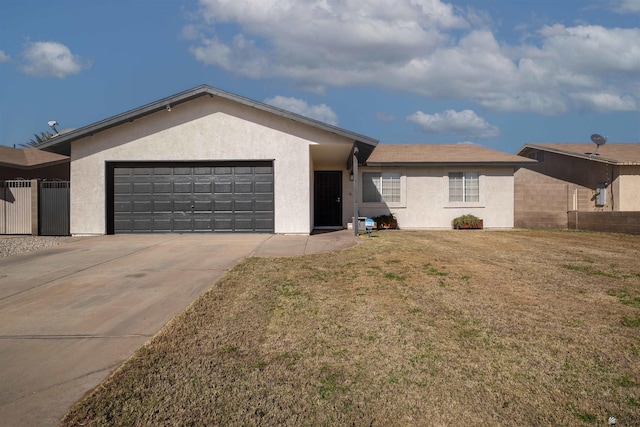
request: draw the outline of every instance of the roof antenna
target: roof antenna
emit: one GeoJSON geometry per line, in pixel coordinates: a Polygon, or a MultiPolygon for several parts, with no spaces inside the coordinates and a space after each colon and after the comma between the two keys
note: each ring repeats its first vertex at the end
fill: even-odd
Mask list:
{"type": "Polygon", "coordinates": [[[598,155],[597,153],[598,149],[606,143],[608,139],[608,137],[604,137],[598,134],[592,134],[590,138],[592,142],[596,144],[596,150],[590,154],[590,157],[593,157],[594,155],[598,155]]]}
{"type": "Polygon", "coordinates": [[[59,125],[59,123],[57,121],[53,120],[48,122],[48,126],[52,128],[56,135],[58,135],[59,134],[55,126],[59,125]]]}

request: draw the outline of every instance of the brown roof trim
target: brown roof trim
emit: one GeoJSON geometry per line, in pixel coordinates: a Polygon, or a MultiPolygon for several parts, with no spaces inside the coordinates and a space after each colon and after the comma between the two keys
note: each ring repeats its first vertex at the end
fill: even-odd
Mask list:
{"type": "Polygon", "coordinates": [[[568,143],[548,144],[544,143],[536,144],[529,143],[520,148],[517,154],[524,157],[527,152],[534,150],[538,150],[601,163],[623,166],[633,166],[640,165],[640,143],[610,143],[599,148],[596,155],[590,154],[596,152],[596,147],[594,144],[574,143],[568,143]],[[617,150],[631,148],[637,150],[638,156],[638,160],[626,160],[616,159],[611,157],[611,151],[612,147],[617,150]]]}
{"type": "Polygon", "coordinates": [[[517,166],[538,163],[534,160],[473,144],[379,144],[367,161],[367,165],[374,166],[402,166],[406,167],[415,166],[497,166],[517,166]]]}
{"type": "Polygon", "coordinates": [[[32,169],[59,164],[66,163],[70,161],[69,157],[59,154],[45,151],[35,148],[15,148],[4,146],[0,146],[0,165],[21,169],[32,169]]]}

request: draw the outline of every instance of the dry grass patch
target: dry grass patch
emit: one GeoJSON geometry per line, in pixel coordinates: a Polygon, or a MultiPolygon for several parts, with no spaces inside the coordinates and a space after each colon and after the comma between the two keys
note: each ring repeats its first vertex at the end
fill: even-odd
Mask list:
{"type": "Polygon", "coordinates": [[[604,424],[609,416],[616,416],[619,425],[640,425],[640,238],[628,236],[561,232],[384,232],[347,251],[299,257],[274,259],[251,258],[243,261],[65,416],[62,425],[501,425],[557,425],[604,424]]]}

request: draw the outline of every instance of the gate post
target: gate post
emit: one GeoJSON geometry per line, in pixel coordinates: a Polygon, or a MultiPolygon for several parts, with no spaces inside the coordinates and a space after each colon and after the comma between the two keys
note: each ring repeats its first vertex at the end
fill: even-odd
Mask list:
{"type": "Polygon", "coordinates": [[[40,190],[39,183],[39,179],[30,179],[31,191],[31,235],[35,236],[39,236],[39,196],[40,190]]]}

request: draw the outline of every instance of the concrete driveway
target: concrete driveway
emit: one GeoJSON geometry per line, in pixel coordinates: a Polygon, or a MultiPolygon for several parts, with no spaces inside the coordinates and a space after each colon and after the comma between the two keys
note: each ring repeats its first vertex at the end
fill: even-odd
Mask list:
{"type": "Polygon", "coordinates": [[[31,253],[0,258],[0,420],[0,424],[22,426],[55,425],[72,404],[97,385],[111,372],[241,259],[249,255],[266,256],[293,255],[347,247],[356,243],[350,232],[343,231],[335,235],[303,236],[277,236],[262,234],[180,235],[144,235],[92,237],[31,253]]]}

